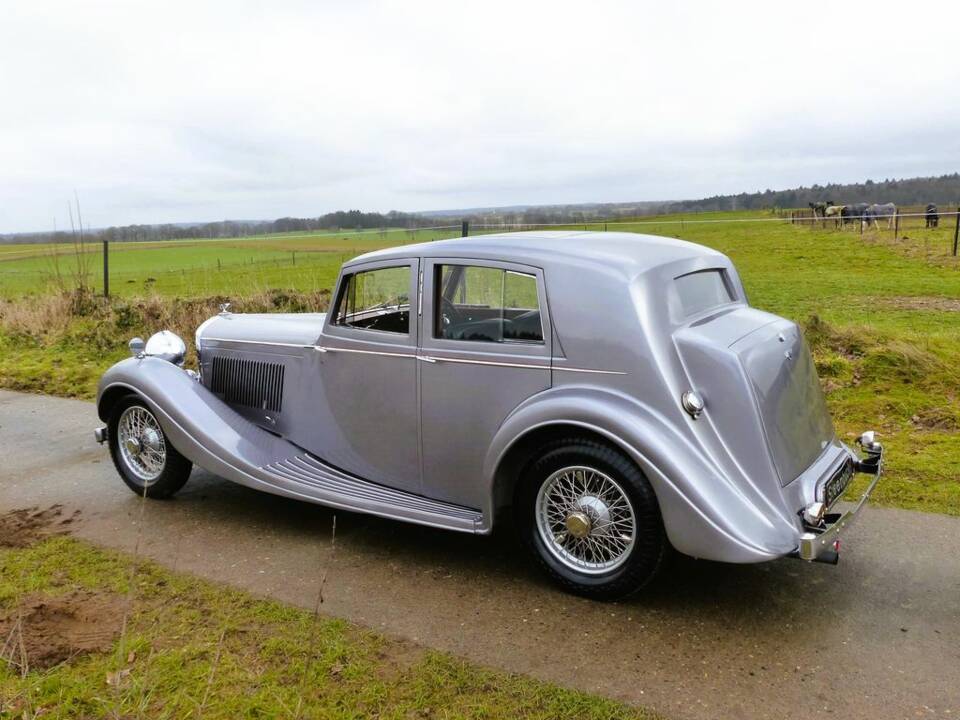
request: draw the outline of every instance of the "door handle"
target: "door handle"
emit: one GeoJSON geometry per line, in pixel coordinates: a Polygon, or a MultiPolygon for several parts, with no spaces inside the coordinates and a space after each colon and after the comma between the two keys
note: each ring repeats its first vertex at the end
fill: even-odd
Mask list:
{"type": "Polygon", "coordinates": [[[417,358],[419,361],[431,363],[436,363],[438,359],[428,356],[418,355],[417,358]]]}

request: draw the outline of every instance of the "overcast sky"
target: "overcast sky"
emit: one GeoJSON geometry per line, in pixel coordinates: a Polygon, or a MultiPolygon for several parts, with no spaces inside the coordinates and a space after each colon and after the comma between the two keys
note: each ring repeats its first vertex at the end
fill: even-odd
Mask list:
{"type": "Polygon", "coordinates": [[[49,229],[67,224],[66,204],[77,190],[88,225],[313,216],[336,209],[414,210],[519,204],[673,199],[828,182],[938,174],[960,170],[960,63],[956,5],[948,3],[789,3],[537,2],[484,0],[480,2],[323,2],[44,2],[0,0],[0,232],[49,229]]]}

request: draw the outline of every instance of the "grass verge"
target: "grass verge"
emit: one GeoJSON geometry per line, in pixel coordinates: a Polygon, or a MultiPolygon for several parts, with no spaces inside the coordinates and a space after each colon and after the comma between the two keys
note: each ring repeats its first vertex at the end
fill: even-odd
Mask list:
{"type": "Polygon", "coordinates": [[[160,568],[155,564],[97,548],[72,538],[55,536],[28,547],[0,547],[0,645],[12,637],[0,665],[0,717],[49,718],[312,718],[575,718],[579,719],[650,718],[651,714],[601,698],[477,666],[443,653],[430,651],[347,624],[160,568]],[[88,646],[51,656],[55,662],[20,672],[17,634],[11,631],[13,618],[23,619],[24,647],[33,649],[59,627],[59,643],[72,637],[87,640],[88,646]],[[120,634],[90,649],[91,635],[102,637],[112,629],[120,634]],[[110,616],[96,618],[97,607],[114,609],[110,616]],[[125,628],[115,620],[120,611],[126,616],[125,628]]]}

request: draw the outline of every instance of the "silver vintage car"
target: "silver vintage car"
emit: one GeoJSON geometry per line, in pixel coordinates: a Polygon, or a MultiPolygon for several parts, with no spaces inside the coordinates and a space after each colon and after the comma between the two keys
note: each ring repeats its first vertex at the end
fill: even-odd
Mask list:
{"type": "Polygon", "coordinates": [[[169,497],[187,482],[192,464],[252,488],[348,510],[470,533],[488,533],[508,516],[542,568],[565,589],[595,598],[621,598],[653,580],[672,551],[718,561],[750,564],[786,556],[836,563],[841,532],[855,517],[880,478],[883,450],[870,431],[860,436],[858,454],[837,439],[807,345],[795,323],[750,307],[736,269],[725,255],[689,242],[628,233],[530,232],[462,238],[377,251],[351,260],[342,268],[329,314],[234,314],[226,307],[195,331],[200,373],[182,369],[186,345],[169,331],[131,342],[132,356],[106,371],[98,390],[99,442],[107,441],[119,475],[132,490],[148,497],[169,497]],[[834,506],[857,471],[873,476],[857,504],[835,513],[834,506]]]}

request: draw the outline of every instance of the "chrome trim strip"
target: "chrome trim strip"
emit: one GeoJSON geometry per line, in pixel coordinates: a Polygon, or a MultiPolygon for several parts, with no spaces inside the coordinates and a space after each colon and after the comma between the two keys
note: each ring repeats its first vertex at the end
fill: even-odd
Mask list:
{"type": "Polygon", "coordinates": [[[444,362],[490,366],[518,368],[537,369],[550,370],[550,365],[546,364],[542,365],[491,361],[457,358],[427,356],[419,355],[418,360],[431,363],[440,362],[444,362]]]}
{"type": "Polygon", "coordinates": [[[555,370],[567,372],[574,372],[598,374],[621,375],[625,375],[628,373],[621,371],[615,371],[579,368],[557,367],[552,367],[548,364],[518,363],[457,358],[418,355],[417,359],[421,361],[430,363],[445,362],[514,368],[555,370]]]}
{"type": "Polygon", "coordinates": [[[303,349],[310,349],[315,347],[314,345],[261,341],[237,339],[232,339],[212,337],[202,337],[202,341],[210,341],[231,343],[238,344],[249,344],[270,346],[283,347],[289,347],[303,349]]]}
{"type": "Polygon", "coordinates": [[[555,366],[551,369],[555,371],[597,374],[616,375],[627,375],[627,371],[616,371],[595,369],[560,367],[555,366]]]}
{"type": "Polygon", "coordinates": [[[367,350],[333,347],[327,347],[321,348],[318,346],[312,346],[322,352],[340,352],[381,356],[400,358],[413,359],[417,357],[416,355],[407,353],[399,353],[367,350]]]}
{"type": "Polygon", "coordinates": [[[311,349],[321,353],[334,352],[340,352],[372,355],[413,359],[416,356],[412,354],[387,352],[356,349],[333,347],[325,347],[312,344],[300,344],[223,338],[211,337],[206,337],[202,340],[240,344],[247,344],[305,349],[311,349]]]}

